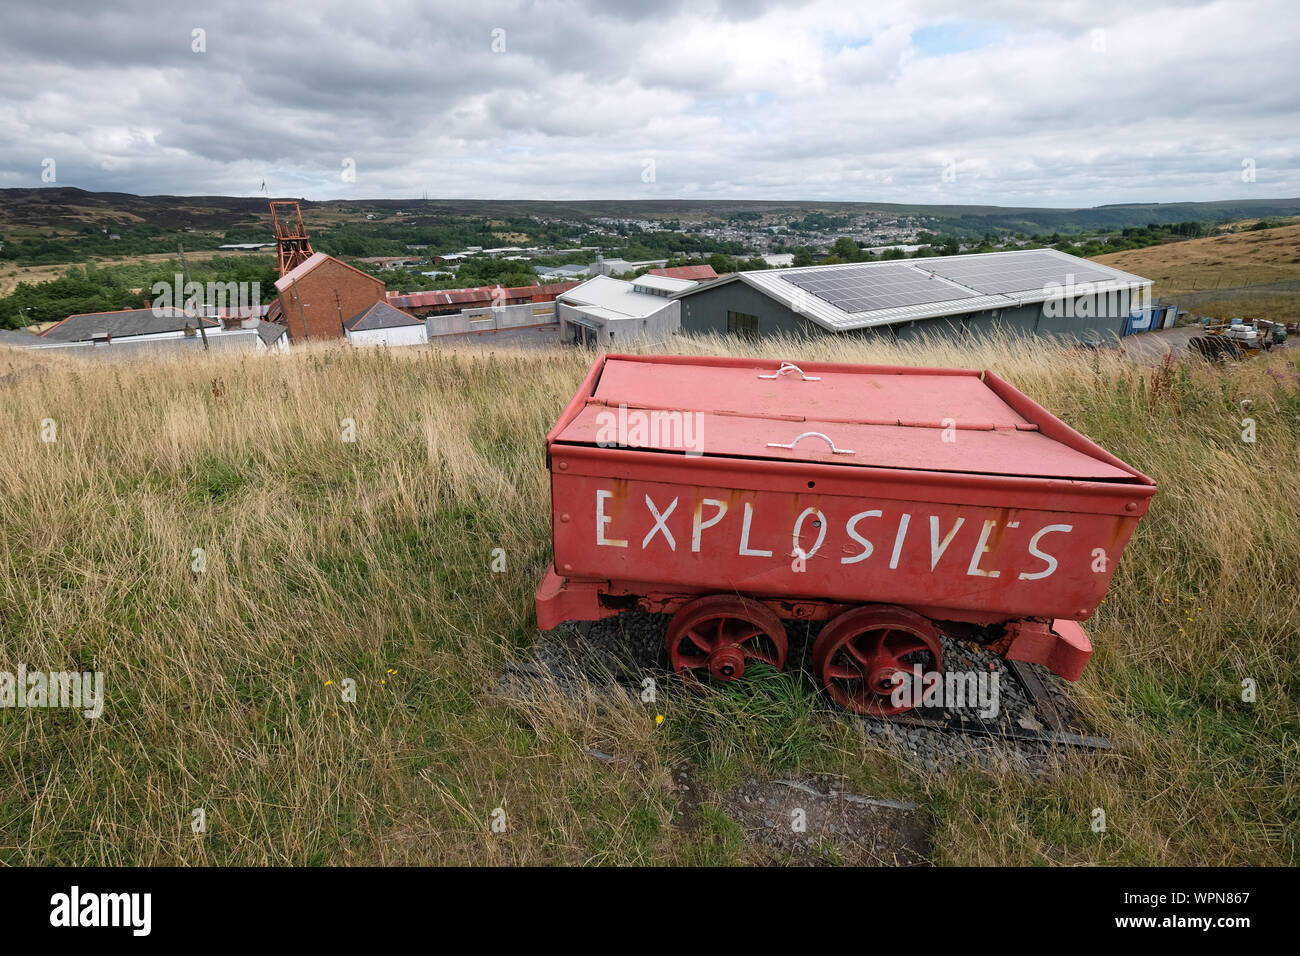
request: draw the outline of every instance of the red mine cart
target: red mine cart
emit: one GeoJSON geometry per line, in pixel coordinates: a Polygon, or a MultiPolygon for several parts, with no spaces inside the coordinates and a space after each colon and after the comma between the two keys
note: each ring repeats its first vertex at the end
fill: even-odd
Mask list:
{"type": "Polygon", "coordinates": [[[551,476],[554,562],[536,592],[538,626],[547,630],[566,620],[595,620],[635,609],[674,614],[666,636],[671,666],[686,678],[737,679],[754,659],[783,668],[788,644],[782,619],[825,621],[813,649],[813,670],[835,701],[860,713],[887,714],[902,710],[892,692],[917,664],[941,671],[940,633],[981,643],[1010,659],[1042,663],[1069,681],[1078,679],[1092,649],[1081,626],[1104,597],[1118,560],[1155,490],[1155,482],[1073,430],[993,373],[961,370],[780,362],[755,359],[608,355],[598,359],[546,441],[551,476]]]}

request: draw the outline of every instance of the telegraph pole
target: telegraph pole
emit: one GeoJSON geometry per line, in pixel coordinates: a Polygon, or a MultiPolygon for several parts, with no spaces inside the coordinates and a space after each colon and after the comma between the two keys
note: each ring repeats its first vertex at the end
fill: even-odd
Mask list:
{"type": "MultiPolygon", "coordinates": [[[[199,330],[205,352],[209,348],[204,325],[204,319],[202,312],[206,307],[206,296],[200,310],[198,321],[199,330]]],[[[178,249],[183,269],[185,287],[187,288],[190,283],[190,279],[182,242],[178,240],[178,249]]],[[[183,288],[182,295],[185,294],[183,288]]],[[[183,306],[182,302],[182,311],[184,311],[183,306]]]]}

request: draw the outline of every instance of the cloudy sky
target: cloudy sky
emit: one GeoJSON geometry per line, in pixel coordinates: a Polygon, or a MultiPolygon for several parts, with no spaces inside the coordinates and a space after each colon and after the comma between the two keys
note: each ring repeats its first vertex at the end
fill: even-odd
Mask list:
{"type": "Polygon", "coordinates": [[[893,2],[889,0],[623,0],[508,3],[491,0],[314,0],[310,3],[101,0],[42,3],[0,1],[0,186],[41,186],[43,171],[60,185],[148,194],[260,195],[263,181],[269,194],[315,198],[677,198],[817,199],[1050,206],[1300,196],[1300,12],[1293,0],[1217,2],[893,2]]]}

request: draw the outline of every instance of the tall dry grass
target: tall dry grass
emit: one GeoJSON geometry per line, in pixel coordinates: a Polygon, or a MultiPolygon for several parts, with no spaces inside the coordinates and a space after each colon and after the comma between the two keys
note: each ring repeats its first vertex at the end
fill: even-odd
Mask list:
{"type": "Polygon", "coordinates": [[[938,862],[1284,863],[1296,861],[1300,600],[1300,374],[1286,353],[1235,367],[1138,368],[1118,354],[1063,352],[1039,343],[1004,340],[905,347],[827,338],[807,343],[676,339],[679,352],[991,368],[1162,485],[1090,630],[1098,651],[1075,696],[1120,751],[1102,757],[1067,754],[1051,781],[981,770],[927,778],[866,742],[856,724],[781,676],[721,697],[668,696],[662,726],[634,699],[544,694],[531,703],[501,700],[494,687],[501,661],[533,642],[532,591],[549,557],[549,503],[541,440],[589,366],[589,352],[304,349],[287,356],[222,355],[138,364],[97,364],[0,350],[0,667],[103,670],[109,699],[98,721],[65,711],[0,711],[0,862],[133,864],[729,862],[755,858],[746,846],[701,855],[706,833],[678,826],[669,768],[691,762],[703,786],[722,787],[746,773],[836,772],[861,792],[913,793],[931,817],[938,862]],[[1107,833],[1089,830],[1093,807],[1107,809],[1107,833]],[[207,811],[207,833],[191,832],[194,809],[207,811]],[[1245,416],[1256,419],[1256,442],[1240,440],[1245,416]],[[1241,702],[1244,678],[1259,687],[1255,704],[1241,702]],[[340,701],[343,680],[356,681],[356,703],[340,701]],[[618,755],[608,764],[587,757],[588,746],[618,755]],[[489,829],[495,809],[505,810],[505,833],[489,829]],[[506,571],[491,571],[496,548],[504,550],[506,571]]]}

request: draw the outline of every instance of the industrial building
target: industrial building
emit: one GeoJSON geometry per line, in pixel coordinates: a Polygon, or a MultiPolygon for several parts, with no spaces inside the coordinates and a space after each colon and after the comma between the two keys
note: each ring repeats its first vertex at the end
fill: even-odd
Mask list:
{"type": "Polygon", "coordinates": [[[356,260],[368,266],[377,267],[383,271],[390,271],[407,268],[413,268],[425,264],[426,260],[417,256],[382,256],[378,257],[363,257],[356,260]]]}
{"type": "Polygon", "coordinates": [[[901,340],[927,336],[959,336],[999,330],[1096,342],[1114,340],[1125,333],[1129,314],[1149,300],[1150,280],[1050,249],[1035,250],[740,272],[677,294],[683,331],[703,333],[733,333],[749,336],[818,334],[886,334],[901,340]]]}
{"type": "Polygon", "coordinates": [[[424,320],[428,342],[440,345],[455,344],[459,341],[489,337],[503,342],[510,341],[521,343],[558,342],[559,325],[556,320],[556,304],[551,302],[506,305],[447,314],[431,315],[424,320]]]}
{"type": "MultiPolygon", "coordinates": [[[[534,271],[543,279],[550,280],[584,279],[597,274],[610,275],[610,263],[620,263],[627,268],[620,268],[619,271],[634,271],[650,263],[629,263],[624,260],[600,260],[600,269],[594,264],[590,266],[585,265],[571,264],[559,267],[536,267],[534,271]]],[[[695,281],[703,281],[717,278],[717,274],[711,265],[693,265],[670,267],[663,266],[649,269],[647,274],[689,279],[695,281]]],[[[654,260],[660,264],[666,260],[654,260]]]]}
{"type": "Polygon", "coordinates": [[[278,309],[274,304],[269,318],[282,321],[288,326],[290,337],[295,341],[320,341],[345,338],[346,323],[374,303],[383,301],[386,293],[384,282],[324,253],[314,253],[276,280],[275,286],[278,297],[278,309]]]}
{"type": "Polygon", "coordinates": [[[620,258],[605,259],[602,255],[598,255],[595,261],[590,268],[590,275],[619,276],[638,271],[647,267],[653,268],[666,266],[668,260],[664,259],[637,261],[633,262],[620,258]]]}
{"type": "Polygon", "coordinates": [[[141,308],[71,315],[37,335],[23,334],[27,348],[60,349],[70,353],[87,354],[91,351],[122,357],[134,354],[152,354],[183,348],[283,350],[288,344],[285,327],[263,320],[266,306],[221,309],[206,317],[178,308],[141,308]]]}
{"type": "Polygon", "coordinates": [[[534,271],[540,278],[550,280],[560,280],[583,279],[590,275],[590,266],[578,264],[567,264],[559,267],[550,267],[540,266],[534,267],[534,271]]]}
{"type": "Polygon", "coordinates": [[[598,275],[557,297],[560,340],[602,345],[618,345],[636,342],[660,342],[679,329],[680,304],[674,297],[699,285],[692,280],[646,275],[632,281],[626,281],[598,275]]]}
{"type": "MultiPolygon", "coordinates": [[[[560,294],[578,286],[579,282],[566,282],[514,287],[490,286],[417,292],[404,295],[389,295],[386,300],[389,305],[407,312],[418,318],[442,315],[454,315],[464,312],[475,312],[508,306],[535,304],[548,305],[560,294]]],[[[548,307],[545,311],[549,314],[554,310],[548,307]]]]}
{"type": "Polygon", "coordinates": [[[73,314],[45,330],[39,338],[45,343],[98,342],[102,344],[127,338],[139,340],[164,339],[197,335],[201,324],[205,333],[214,335],[222,331],[222,323],[216,318],[201,318],[182,309],[170,308],[139,308],[106,312],[73,314]]]}

